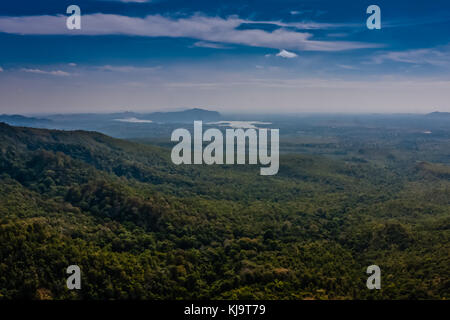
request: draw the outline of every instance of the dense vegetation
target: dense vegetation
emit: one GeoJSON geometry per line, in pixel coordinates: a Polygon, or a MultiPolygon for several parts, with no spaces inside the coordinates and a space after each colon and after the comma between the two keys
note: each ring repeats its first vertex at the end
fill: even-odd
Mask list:
{"type": "MultiPolygon", "coordinates": [[[[339,159],[315,155],[282,155],[278,176],[259,176],[259,166],[173,166],[169,159],[169,149],[119,140],[94,132],[75,131],[71,132],[21,128],[0,124],[0,282],[0,298],[61,299],[181,299],[435,299],[450,298],[450,168],[448,164],[411,160],[398,149],[384,155],[379,146],[376,159],[370,158],[370,150],[356,149],[357,158],[339,159]],[[80,265],[82,272],[82,289],[70,291],[66,288],[66,267],[72,264],[80,265]],[[366,289],[366,267],[374,263],[382,269],[382,290],[366,289]]],[[[445,159],[446,145],[435,144],[432,148],[441,148],[441,159],[445,159]]]]}

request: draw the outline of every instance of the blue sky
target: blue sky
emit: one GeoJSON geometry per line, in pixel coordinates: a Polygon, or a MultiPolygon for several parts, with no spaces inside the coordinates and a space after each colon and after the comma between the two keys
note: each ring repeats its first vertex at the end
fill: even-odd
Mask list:
{"type": "Polygon", "coordinates": [[[23,1],[18,0],[0,2],[0,113],[140,111],[175,110],[190,107],[202,107],[227,112],[263,113],[294,112],[410,112],[450,111],[450,2],[442,0],[425,1],[381,0],[238,1],[104,0],[57,0],[23,1]],[[76,3],[81,9],[82,30],[66,30],[66,7],[76,3]],[[381,9],[381,30],[368,30],[366,26],[366,7],[376,3],[381,9]]]}

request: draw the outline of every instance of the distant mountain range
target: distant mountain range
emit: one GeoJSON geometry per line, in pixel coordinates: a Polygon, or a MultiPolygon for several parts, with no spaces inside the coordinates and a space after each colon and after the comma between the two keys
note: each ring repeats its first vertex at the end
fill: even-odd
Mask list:
{"type": "Polygon", "coordinates": [[[179,122],[183,123],[187,122],[191,122],[195,120],[210,121],[216,121],[221,120],[221,114],[216,111],[212,111],[196,108],[181,111],[167,112],[142,113],[130,112],[112,113],[102,114],[60,114],[48,115],[44,118],[38,118],[19,115],[0,115],[0,121],[11,125],[20,126],[28,126],[47,127],[53,123],[78,121],[89,122],[106,121],[111,120],[135,118],[141,120],[150,120],[153,122],[179,122]]]}
{"type": "MultiPolygon", "coordinates": [[[[229,115],[226,119],[218,112],[199,108],[193,108],[181,111],[143,113],[133,112],[101,113],[57,114],[50,114],[40,117],[31,117],[20,115],[8,115],[6,114],[0,115],[0,121],[11,125],[18,126],[62,129],[72,129],[77,128],[91,130],[96,130],[99,125],[102,128],[120,120],[131,120],[129,121],[122,121],[123,126],[129,123],[137,124],[160,123],[191,123],[196,120],[207,121],[231,120],[229,115]]],[[[438,111],[422,115],[417,115],[414,117],[429,119],[446,119],[450,118],[450,112],[439,112],[438,111]]]]}
{"type": "Polygon", "coordinates": [[[125,112],[101,114],[60,114],[47,116],[47,118],[57,121],[80,121],[78,120],[87,121],[96,121],[100,120],[102,121],[126,119],[146,120],[150,120],[153,122],[181,122],[179,123],[191,122],[195,120],[210,121],[216,121],[221,119],[221,114],[216,111],[212,111],[196,108],[179,111],[145,113],[129,112],[125,112]]]}

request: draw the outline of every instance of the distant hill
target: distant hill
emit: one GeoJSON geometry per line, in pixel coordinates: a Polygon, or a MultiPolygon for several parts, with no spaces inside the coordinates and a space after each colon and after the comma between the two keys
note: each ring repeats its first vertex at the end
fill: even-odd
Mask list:
{"type": "Polygon", "coordinates": [[[100,133],[80,130],[75,131],[53,130],[11,126],[0,122],[0,153],[5,150],[13,146],[16,153],[26,153],[41,149],[51,152],[61,152],[75,159],[83,161],[95,166],[99,169],[103,169],[107,166],[107,171],[112,171],[111,163],[114,163],[116,166],[127,162],[128,157],[133,153],[133,160],[154,166],[158,163],[167,166],[169,162],[168,156],[163,155],[160,148],[146,145],[138,145],[132,142],[116,139],[100,133]],[[111,160],[104,161],[106,158],[111,160]]]}
{"type": "Polygon", "coordinates": [[[28,117],[20,115],[9,115],[4,114],[0,115],[0,122],[3,122],[11,125],[20,126],[43,126],[47,125],[51,123],[51,120],[47,119],[38,118],[32,117],[28,117]]]}
{"type": "Polygon", "coordinates": [[[450,112],[441,112],[437,111],[435,112],[429,113],[424,116],[430,117],[439,118],[450,118],[450,112]]]}
{"type": "Polygon", "coordinates": [[[144,115],[145,119],[156,121],[171,122],[191,122],[195,120],[210,121],[216,121],[221,118],[221,114],[216,111],[211,111],[198,108],[195,108],[176,112],[157,112],[144,115]]]}
{"type": "Polygon", "coordinates": [[[42,118],[29,117],[21,115],[0,115],[0,122],[14,126],[51,129],[64,130],[81,130],[101,132],[110,136],[121,138],[137,138],[153,136],[170,136],[174,126],[178,124],[191,124],[196,120],[212,122],[222,120],[222,116],[219,112],[206,110],[197,108],[173,112],[160,112],[142,113],[132,112],[100,113],[51,114],[47,114],[42,118]]]}
{"type": "Polygon", "coordinates": [[[181,111],[161,112],[143,113],[126,111],[128,112],[104,113],[91,113],[69,114],[58,114],[48,115],[47,118],[53,121],[55,125],[53,128],[62,128],[67,129],[78,128],[100,130],[95,126],[101,123],[105,124],[115,120],[125,119],[150,120],[153,122],[161,122],[165,123],[169,122],[173,123],[177,122],[180,123],[191,122],[195,120],[210,121],[216,121],[221,120],[221,114],[216,111],[211,111],[198,108],[194,108],[181,111]]]}

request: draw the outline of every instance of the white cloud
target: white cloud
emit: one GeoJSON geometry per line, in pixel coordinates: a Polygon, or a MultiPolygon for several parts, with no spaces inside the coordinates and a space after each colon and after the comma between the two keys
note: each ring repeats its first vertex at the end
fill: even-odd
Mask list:
{"type": "Polygon", "coordinates": [[[74,67],[78,65],[75,63],[69,63],[68,65],[72,67],[74,67]]]}
{"type": "Polygon", "coordinates": [[[22,68],[21,71],[24,72],[39,74],[51,75],[58,76],[70,76],[71,74],[67,72],[59,70],[51,71],[46,71],[39,69],[34,69],[22,68]]]}
{"type": "Polygon", "coordinates": [[[276,56],[284,58],[296,58],[298,55],[292,52],[290,52],[286,50],[282,49],[284,50],[281,50],[278,54],[277,52],[276,56]]]}
{"type": "Polygon", "coordinates": [[[186,18],[173,19],[157,15],[150,15],[143,18],[106,14],[89,14],[83,16],[83,26],[81,30],[68,30],[65,26],[66,16],[61,15],[55,16],[0,17],[0,32],[16,34],[33,35],[129,35],[137,36],[158,37],[190,38],[208,42],[230,44],[238,44],[256,47],[277,48],[285,48],[290,50],[323,51],[337,51],[355,49],[381,47],[377,44],[346,41],[327,41],[311,40],[312,33],[296,31],[291,28],[308,29],[314,29],[327,28],[334,25],[314,23],[299,23],[289,24],[273,21],[248,21],[233,17],[226,18],[201,16],[197,15],[186,18]],[[276,25],[281,28],[271,32],[260,29],[237,29],[243,23],[268,23],[276,25]]]}
{"type": "Polygon", "coordinates": [[[0,72],[3,72],[4,70],[1,66],[0,68],[0,72]]]}

